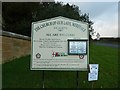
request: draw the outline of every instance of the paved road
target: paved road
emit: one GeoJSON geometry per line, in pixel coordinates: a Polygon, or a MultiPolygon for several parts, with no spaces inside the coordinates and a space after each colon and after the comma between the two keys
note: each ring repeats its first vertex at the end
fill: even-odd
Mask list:
{"type": "Polygon", "coordinates": [[[116,48],[120,48],[120,46],[117,44],[105,43],[97,42],[96,45],[105,46],[116,48]]]}

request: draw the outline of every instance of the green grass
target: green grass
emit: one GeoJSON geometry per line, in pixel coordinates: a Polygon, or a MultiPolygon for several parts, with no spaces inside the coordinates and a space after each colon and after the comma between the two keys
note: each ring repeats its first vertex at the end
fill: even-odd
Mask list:
{"type": "Polygon", "coordinates": [[[39,71],[30,71],[29,64],[30,56],[25,56],[27,57],[22,57],[18,59],[16,59],[10,62],[3,64],[2,69],[3,70],[2,73],[2,80],[3,78],[2,82],[3,88],[22,88],[20,87],[26,88],[30,88],[34,87],[38,88],[42,86],[42,85],[41,83],[37,83],[42,81],[41,78],[41,72],[39,71]]]}
{"type": "MultiPolygon", "coordinates": [[[[2,73],[3,77],[2,78],[2,84],[3,88],[42,88],[42,71],[31,71],[30,68],[30,56],[26,56],[14,60],[10,62],[3,64],[2,69],[3,69],[2,73]]],[[[90,63],[95,63],[99,64],[99,78],[96,82],[95,80],[94,83],[93,88],[114,88],[118,87],[118,49],[109,47],[102,46],[98,46],[93,43],[91,44],[90,45],[90,63]]],[[[77,87],[76,82],[76,72],[58,71],[46,71],[44,72],[45,78],[45,88],[75,88],[77,87]]],[[[79,87],[82,88],[92,88],[92,86],[93,82],[88,82],[88,72],[79,72],[79,87]]]]}

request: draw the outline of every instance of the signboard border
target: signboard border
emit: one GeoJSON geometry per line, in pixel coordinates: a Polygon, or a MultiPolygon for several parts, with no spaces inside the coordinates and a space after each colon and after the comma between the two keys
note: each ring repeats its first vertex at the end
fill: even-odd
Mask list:
{"type": "Polygon", "coordinates": [[[87,67],[89,65],[89,34],[88,23],[84,22],[83,22],[69,18],[64,17],[60,16],[52,18],[39,21],[33,22],[32,21],[31,30],[32,30],[31,33],[31,41],[32,39],[31,44],[31,52],[32,56],[31,54],[30,66],[30,70],[49,70],[53,71],[51,70],[56,71],[88,71],[88,67],[86,68],[32,68],[32,64],[33,56],[32,57],[33,53],[33,38],[34,34],[33,27],[34,29],[34,24],[43,22],[51,20],[59,19],[59,18],[67,20],[70,20],[74,22],[85,24],[87,25],[87,30],[88,38],[87,36],[88,39],[80,39],[82,40],[86,40],[87,42],[87,67]]]}

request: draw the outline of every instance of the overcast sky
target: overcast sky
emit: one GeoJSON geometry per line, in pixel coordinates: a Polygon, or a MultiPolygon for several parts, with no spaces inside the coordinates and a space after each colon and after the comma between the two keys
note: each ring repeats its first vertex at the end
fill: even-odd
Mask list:
{"type": "MultiPolygon", "coordinates": [[[[66,3],[70,2],[68,3],[73,4],[79,6],[79,10],[80,9],[82,13],[89,13],[90,19],[90,21],[91,19],[94,23],[93,27],[96,32],[100,33],[101,37],[118,37],[118,0],[109,0],[109,3],[108,1],[107,3],[108,0],[106,0],[106,2],[105,1],[105,0],[102,3],[102,1],[100,2],[93,2],[96,0],[54,0],[57,1],[61,1],[65,3],[66,3]]],[[[93,38],[95,38],[94,36],[93,38]]]]}

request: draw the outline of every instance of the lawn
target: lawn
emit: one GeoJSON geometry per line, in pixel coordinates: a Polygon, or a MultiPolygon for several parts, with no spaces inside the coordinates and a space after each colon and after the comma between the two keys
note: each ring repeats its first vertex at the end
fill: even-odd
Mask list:
{"type": "MultiPolygon", "coordinates": [[[[88,82],[88,72],[79,72],[79,87],[82,88],[114,88],[118,87],[118,49],[104,46],[98,46],[93,43],[91,43],[90,46],[90,64],[93,63],[99,64],[99,77],[97,81],[92,82],[88,82]]],[[[2,65],[2,84],[3,88],[42,88],[42,79],[43,81],[42,73],[43,75],[42,71],[31,71],[30,68],[30,55],[28,55],[14,60],[10,62],[6,63],[2,65]]],[[[46,71],[44,72],[45,82],[45,88],[75,88],[77,87],[76,80],[76,72],[58,71],[46,71]]]]}

